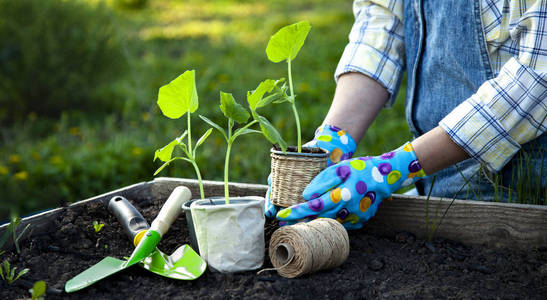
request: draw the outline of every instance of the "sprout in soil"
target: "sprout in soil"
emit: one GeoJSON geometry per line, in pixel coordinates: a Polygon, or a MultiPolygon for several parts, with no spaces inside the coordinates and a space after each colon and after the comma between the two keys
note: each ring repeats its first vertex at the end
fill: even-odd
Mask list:
{"type": "Polygon", "coordinates": [[[11,220],[6,230],[2,236],[0,238],[0,249],[2,248],[7,241],[10,236],[12,237],[16,250],[17,253],[20,254],[20,250],[19,241],[24,234],[30,226],[30,224],[28,224],[22,229],[20,233],[17,233],[21,220],[20,218],[16,216],[12,216],[11,220]]]}
{"type": "Polygon", "coordinates": [[[17,275],[16,272],[17,267],[13,267],[12,269],[9,262],[6,258],[1,266],[0,264],[0,277],[10,285],[17,280],[22,276],[30,271],[29,270],[28,268],[21,270],[17,275]]]}
{"type": "Polygon", "coordinates": [[[195,81],[195,70],[185,72],[167,85],[161,87],[159,91],[157,104],[165,116],[172,119],[178,119],[187,113],[187,128],[181,136],[175,139],[162,148],[155,151],[154,160],[159,159],[165,163],[153,174],[157,174],[173,161],[178,160],[183,160],[189,162],[194,168],[198,179],[201,199],[204,199],[204,193],[201,173],[195,160],[198,147],[203,143],[212,131],[212,127],[204,133],[196,143],[192,149],[191,114],[197,110],[198,106],[198,98],[195,81]],[[180,156],[172,157],[175,147],[180,148],[185,156],[180,156]]]}
{"type": "Polygon", "coordinates": [[[288,68],[289,95],[279,102],[284,102],[286,101],[290,103],[295,117],[297,132],[297,148],[300,154],[302,145],[301,138],[301,131],[299,117],[296,107],[292,76],[291,65],[292,60],[296,57],[299,51],[303,45],[308,34],[311,28],[310,24],[306,21],[302,21],[297,23],[283,27],[277,32],[271,36],[266,49],[266,53],[269,60],[275,63],[286,60],[288,68]]]}
{"type": "Polygon", "coordinates": [[[279,98],[283,90],[277,86],[284,80],[273,81],[275,80],[267,80],[260,83],[256,90],[247,93],[247,98],[251,112],[253,117],[253,121],[248,122],[250,115],[248,111],[241,105],[236,102],[232,94],[220,91],[220,108],[222,112],[227,119],[227,128],[226,130],[211,120],[201,115],[199,117],[221,133],[227,143],[227,148],[225,158],[224,175],[225,203],[229,205],[229,196],[228,181],[230,153],[233,144],[238,137],[250,133],[262,133],[270,142],[279,144],[285,151],[286,144],[277,131],[265,117],[259,115],[256,111],[257,108],[263,107],[279,98]],[[258,123],[262,131],[259,131],[249,128],[258,123]],[[233,130],[235,123],[239,124],[241,127],[234,131],[233,130]],[[268,97],[264,98],[265,93],[271,93],[268,97]]]}
{"type": "Polygon", "coordinates": [[[93,227],[96,233],[99,233],[101,230],[105,225],[104,223],[100,223],[97,221],[93,221],[93,227]]]}
{"type": "Polygon", "coordinates": [[[46,292],[46,283],[43,280],[35,282],[33,286],[29,291],[31,294],[31,299],[34,300],[39,300],[44,299],[43,295],[44,296],[46,292]]]}

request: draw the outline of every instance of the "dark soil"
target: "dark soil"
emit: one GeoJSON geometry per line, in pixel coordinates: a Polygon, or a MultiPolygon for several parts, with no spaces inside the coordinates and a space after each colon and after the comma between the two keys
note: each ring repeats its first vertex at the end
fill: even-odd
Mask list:
{"type": "MultiPolygon", "coordinates": [[[[302,153],[324,154],[326,151],[320,148],[316,147],[302,147],[302,153]]],[[[288,146],[286,151],[289,152],[297,153],[299,151],[298,150],[297,146],[288,146]]],[[[278,151],[280,151],[282,150],[279,146],[275,145],[273,145],[274,149],[278,151]]]]}
{"type": "MultiPolygon", "coordinates": [[[[11,286],[0,280],[0,299],[12,299],[29,298],[28,286],[38,280],[45,280],[49,289],[47,299],[194,299],[198,298],[225,299],[255,298],[294,299],[428,298],[433,299],[455,298],[460,299],[547,299],[547,249],[531,249],[527,251],[513,251],[467,246],[457,242],[440,239],[429,242],[415,238],[412,234],[401,232],[392,236],[382,236],[371,234],[365,229],[350,232],[351,250],[348,260],[340,267],[293,279],[287,279],[279,276],[274,272],[268,272],[258,275],[254,272],[231,274],[221,274],[208,271],[195,281],[181,281],[164,278],[136,267],[121,272],[79,292],[68,294],[61,292],[66,281],[107,256],[122,258],[132,253],[132,246],[114,217],[100,204],[91,204],[81,208],[66,208],[58,219],[48,226],[49,233],[37,236],[20,244],[23,249],[19,257],[13,252],[4,253],[0,260],[7,259],[20,269],[27,267],[31,271],[11,286]],[[92,221],[98,221],[106,224],[99,233],[94,232],[92,221]]],[[[180,245],[190,242],[183,213],[157,247],[169,254],[180,245]]],[[[159,204],[148,201],[136,202],[130,199],[150,222],[159,210],[159,204]]],[[[272,221],[266,224],[267,241],[277,226],[272,221]]],[[[266,256],[265,267],[272,266],[266,256]]]]}

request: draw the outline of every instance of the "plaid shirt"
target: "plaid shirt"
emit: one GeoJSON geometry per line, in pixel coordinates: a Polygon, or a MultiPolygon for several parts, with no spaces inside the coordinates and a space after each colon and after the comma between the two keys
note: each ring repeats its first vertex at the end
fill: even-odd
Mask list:
{"type": "MultiPolygon", "coordinates": [[[[520,145],[532,140],[545,132],[547,124],[547,0],[512,0],[508,1],[494,0],[481,0],[481,15],[483,28],[494,78],[483,83],[474,95],[464,101],[438,123],[457,144],[473,157],[484,163],[491,171],[498,171],[509,161],[520,148],[520,145]]],[[[397,93],[398,83],[403,75],[405,64],[403,28],[403,0],[354,0],[354,7],[355,22],[349,36],[349,43],[346,47],[335,73],[336,78],[347,72],[360,72],[376,80],[386,88],[391,95],[388,106],[392,105],[397,93]]]]}

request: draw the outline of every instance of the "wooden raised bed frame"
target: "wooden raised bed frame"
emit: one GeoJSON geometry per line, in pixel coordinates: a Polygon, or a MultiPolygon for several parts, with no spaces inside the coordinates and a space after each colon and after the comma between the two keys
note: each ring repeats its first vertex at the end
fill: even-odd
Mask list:
{"type": "MultiPolygon", "coordinates": [[[[435,236],[447,238],[471,245],[484,245],[488,247],[500,247],[512,249],[533,249],[547,246],[547,206],[498,203],[461,200],[455,200],[446,215],[441,225],[437,230],[435,236]]],[[[372,220],[365,225],[369,231],[386,233],[401,231],[411,232],[421,238],[426,234],[425,218],[427,209],[425,197],[394,194],[391,201],[384,201],[377,214],[372,220]]],[[[176,186],[185,185],[192,191],[193,195],[199,195],[198,180],[169,178],[158,178],[151,181],[139,183],[116,190],[91,198],[77,202],[71,205],[81,205],[88,202],[105,202],[115,195],[121,195],[129,199],[166,199],[176,186]]],[[[45,230],[46,224],[58,216],[63,208],[57,208],[22,219],[22,225],[31,224],[33,230],[26,232],[39,233],[45,230]]],[[[267,189],[267,185],[239,183],[230,183],[230,194],[234,196],[259,195],[264,195],[267,189]]],[[[430,220],[434,218],[436,207],[440,204],[437,220],[441,218],[452,199],[444,199],[432,197],[429,200],[429,212],[430,220]]],[[[204,181],[205,196],[222,196],[224,192],[223,182],[214,181],[204,181]]],[[[7,223],[0,227],[0,235],[6,230],[7,223]]]]}

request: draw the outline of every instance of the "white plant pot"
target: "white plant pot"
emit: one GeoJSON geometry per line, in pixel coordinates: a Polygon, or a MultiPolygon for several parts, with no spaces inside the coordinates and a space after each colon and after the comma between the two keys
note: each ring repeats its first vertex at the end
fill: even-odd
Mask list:
{"type": "Polygon", "coordinates": [[[233,272],[253,270],[260,268],[263,264],[265,247],[264,234],[264,225],[265,221],[264,212],[265,198],[256,196],[249,196],[245,197],[230,197],[230,204],[225,204],[224,198],[214,198],[194,201],[191,205],[191,211],[200,254],[207,262],[209,267],[220,272],[233,272]]]}

